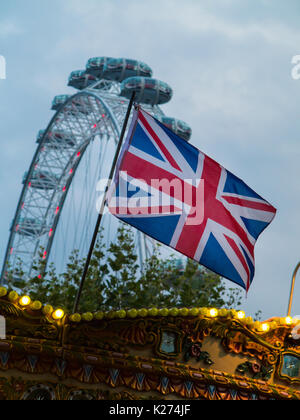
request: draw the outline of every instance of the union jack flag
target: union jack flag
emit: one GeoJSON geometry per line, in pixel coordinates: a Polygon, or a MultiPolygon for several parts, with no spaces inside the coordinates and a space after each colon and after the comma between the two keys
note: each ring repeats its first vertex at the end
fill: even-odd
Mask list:
{"type": "Polygon", "coordinates": [[[128,135],[119,160],[113,185],[108,196],[108,206],[112,214],[158,241],[172,248],[222,276],[236,283],[248,291],[254,276],[255,267],[254,246],[259,236],[275,217],[276,209],[250,188],[241,180],[212,159],[178,136],[160,122],[138,107],[135,113],[128,135]]]}

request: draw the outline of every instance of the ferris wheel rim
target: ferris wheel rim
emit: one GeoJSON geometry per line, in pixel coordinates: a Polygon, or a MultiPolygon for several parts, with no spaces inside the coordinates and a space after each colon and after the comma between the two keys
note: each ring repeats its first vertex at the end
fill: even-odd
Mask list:
{"type": "MultiPolygon", "coordinates": [[[[74,95],[70,95],[61,106],[55,108],[56,112],[51,119],[39,140],[39,144],[35,152],[28,171],[26,175],[23,179],[24,186],[23,186],[12,223],[0,279],[0,285],[6,281],[9,264],[12,260],[16,266],[16,257],[15,240],[20,245],[21,240],[16,229],[18,221],[21,220],[23,206],[26,201],[29,185],[44,147],[48,136],[54,128],[60,117],[64,118],[71,103],[75,110],[78,104],[73,103],[75,99],[85,98],[82,103],[87,106],[87,110],[91,104],[89,100],[94,100],[97,106],[101,108],[104,112],[108,123],[102,126],[106,129],[102,133],[95,131],[84,144],[80,139],[80,143],[75,149],[73,157],[79,149],[81,152],[80,157],[76,161],[76,165],[72,165],[72,174],[68,177],[64,187],[65,189],[64,194],[61,194],[59,201],[59,214],[51,218],[51,235],[46,241],[45,252],[46,268],[53,245],[54,240],[64,206],[70,192],[76,172],[85,153],[94,138],[99,135],[101,141],[101,136],[112,137],[116,144],[120,136],[123,121],[119,120],[125,116],[124,108],[126,110],[130,100],[122,94],[119,82],[112,81],[103,79],[99,79],[97,82],[78,91],[74,95]],[[11,255],[14,250],[14,256],[11,255]]],[[[40,232],[40,237],[37,235],[32,235],[32,242],[36,244],[34,251],[31,251],[32,259],[31,265],[27,279],[29,279],[32,270],[33,260],[37,253],[40,240],[43,234],[40,232]]],[[[164,116],[160,106],[156,105],[144,104],[146,109],[151,113],[159,117],[164,116]]],[[[43,215],[42,220],[26,219],[26,221],[33,220],[37,222],[42,221],[42,226],[48,229],[47,222],[47,217],[51,207],[51,201],[49,197],[47,210],[43,215]]],[[[70,155],[66,169],[62,174],[60,180],[67,173],[67,169],[70,162],[74,162],[70,155]]],[[[55,197],[58,188],[54,188],[51,198],[55,197]]],[[[80,125],[79,109],[75,113],[80,125]]],[[[88,122],[90,115],[90,110],[85,115],[88,122]]],[[[14,265],[11,273],[15,273],[14,265]]],[[[49,154],[52,148],[49,146],[49,154]]],[[[99,122],[94,125],[98,129],[97,125],[99,122]]]]}
{"type": "MultiPolygon", "coordinates": [[[[91,97],[100,102],[115,130],[116,137],[120,135],[120,127],[114,115],[104,99],[101,96],[90,89],[86,89],[80,92],[77,92],[68,99],[55,113],[48,124],[44,132],[40,143],[35,152],[31,162],[26,176],[23,180],[24,184],[20,196],[12,223],[7,247],[1,274],[1,284],[4,284],[6,276],[7,267],[12,246],[17,233],[15,230],[16,226],[22,212],[22,204],[24,203],[28,188],[29,183],[35,168],[36,162],[37,162],[43,148],[48,134],[60,115],[64,112],[68,105],[74,101],[74,99],[83,97],[87,98],[91,97]]],[[[59,202],[60,204],[64,204],[65,199],[66,199],[77,169],[80,163],[85,151],[92,139],[97,136],[97,132],[95,132],[94,136],[90,138],[88,143],[83,149],[81,144],[79,148],[83,152],[79,160],[78,158],[77,164],[66,186],[66,190],[59,202]]],[[[47,264],[49,255],[51,250],[56,231],[57,226],[59,222],[63,208],[62,206],[57,218],[56,217],[53,233],[49,239],[47,245],[46,264],[47,264]]],[[[125,103],[130,102],[126,98],[122,98],[125,103]]],[[[45,221],[48,213],[47,211],[43,221],[45,221]]],[[[79,150],[78,149],[77,147],[74,153],[79,150]]],[[[68,161],[71,162],[72,158],[68,161]]]]}

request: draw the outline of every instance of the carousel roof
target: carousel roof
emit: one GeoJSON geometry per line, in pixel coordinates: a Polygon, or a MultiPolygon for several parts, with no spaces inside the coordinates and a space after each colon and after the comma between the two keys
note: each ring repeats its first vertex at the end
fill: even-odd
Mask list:
{"type": "MultiPolygon", "coordinates": [[[[136,398],[142,397],[176,396],[181,398],[220,399],[251,399],[255,398],[270,399],[300,399],[300,348],[299,321],[288,317],[275,318],[264,322],[255,321],[242,311],[211,308],[167,308],[133,309],[91,313],[73,314],[66,313],[63,309],[32,300],[29,296],[21,296],[15,291],[10,291],[2,287],[0,291],[0,314],[6,322],[6,335],[0,342],[0,371],[17,370],[22,373],[51,377],[51,383],[68,386],[70,378],[76,381],[78,389],[87,391],[97,384],[97,392],[106,392],[108,387],[126,390],[136,398]]],[[[0,372],[0,398],[1,394],[1,376],[0,372]]]]}

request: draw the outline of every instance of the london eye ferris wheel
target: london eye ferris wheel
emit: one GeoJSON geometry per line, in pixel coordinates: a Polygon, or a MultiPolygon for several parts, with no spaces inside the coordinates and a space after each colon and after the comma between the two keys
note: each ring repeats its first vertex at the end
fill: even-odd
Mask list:
{"type": "MultiPolygon", "coordinates": [[[[165,116],[160,106],[171,100],[173,93],[169,85],[152,77],[152,70],[148,65],[136,60],[105,57],[98,57],[89,59],[85,70],[72,72],[67,83],[78,91],[73,95],[60,95],[55,97],[52,104],[52,110],[56,112],[45,130],[39,131],[37,138],[37,148],[28,171],[24,174],[22,191],[11,226],[9,238],[1,274],[1,284],[5,284],[8,273],[16,277],[21,263],[24,281],[30,279],[33,272],[33,263],[42,248],[44,261],[48,264],[53,261],[58,272],[63,269],[72,250],[77,249],[81,257],[86,256],[96,219],[97,185],[99,180],[108,176],[110,166],[120,134],[130,97],[134,90],[137,95],[135,101],[141,103],[145,109],[187,141],[191,138],[191,128],[181,120],[165,116]]],[[[148,250],[146,242],[137,234],[136,244],[140,259],[144,258],[148,250]]],[[[112,219],[107,219],[108,230],[112,219]]]]}

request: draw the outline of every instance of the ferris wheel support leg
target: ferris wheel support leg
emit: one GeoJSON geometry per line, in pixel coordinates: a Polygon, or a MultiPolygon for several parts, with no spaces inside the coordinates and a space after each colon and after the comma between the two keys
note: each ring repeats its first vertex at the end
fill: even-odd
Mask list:
{"type": "Polygon", "coordinates": [[[107,193],[111,184],[118,160],[123,141],[132,109],[136,94],[137,93],[133,92],[127,111],[119,141],[114,158],[109,177],[108,185],[107,185],[104,196],[99,215],[97,221],[94,233],[85,265],[83,272],[81,281],[74,306],[73,312],[76,313],[78,312],[79,304],[87,274],[96,242],[99,231],[101,224],[105,206],[107,193]]]}

